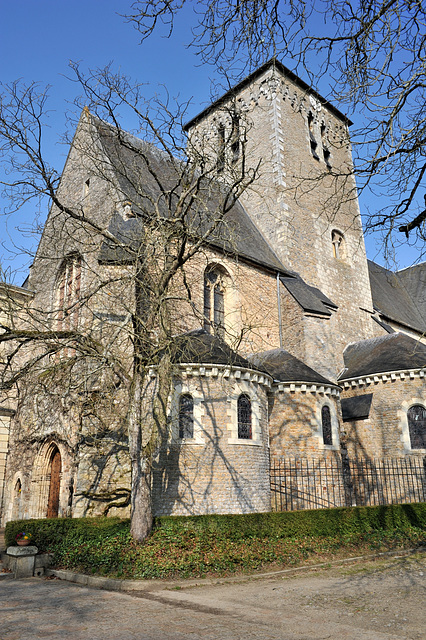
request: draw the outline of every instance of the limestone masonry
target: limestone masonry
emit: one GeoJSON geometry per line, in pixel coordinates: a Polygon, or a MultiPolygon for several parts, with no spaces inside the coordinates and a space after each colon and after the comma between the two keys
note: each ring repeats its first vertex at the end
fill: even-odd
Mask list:
{"type": "Polygon", "coordinates": [[[204,174],[185,219],[186,247],[201,245],[172,278],[158,324],[149,329],[152,360],[144,370],[143,385],[135,405],[134,365],[141,325],[149,316],[148,292],[157,290],[156,269],[175,256],[176,239],[166,240],[167,218],[172,225],[179,199],[188,187],[178,162],[152,145],[118,130],[83,110],[58,189],[58,199],[77,215],[52,205],[30,274],[22,288],[0,284],[0,332],[10,332],[12,339],[0,345],[4,385],[0,397],[0,522],[19,518],[129,514],[130,500],[129,420],[141,411],[143,428],[139,446],[148,450],[155,440],[152,462],[152,498],[154,515],[259,512],[271,509],[270,462],[290,457],[296,460],[333,461],[344,454],[362,459],[389,458],[417,459],[426,456],[426,426],[425,263],[395,274],[367,260],[354,176],[347,118],[276,60],[258,69],[187,124],[189,166],[204,174]],[[230,204],[224,202],[228,188],[256,173],[254,181],[230,204]],[[172,335],[166,350],[162,335],[172,335]]]}

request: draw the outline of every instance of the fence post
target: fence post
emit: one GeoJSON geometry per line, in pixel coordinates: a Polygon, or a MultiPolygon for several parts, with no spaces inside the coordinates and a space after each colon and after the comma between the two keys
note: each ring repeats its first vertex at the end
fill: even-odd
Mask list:
{"type": "Polygon", "coordinates": [[[353,483],[348,454],[346,449],[341,449],[342,472],[344,489],[345,499],[345,506],[356,506],[356,501],[353,489],[353,483]]]}

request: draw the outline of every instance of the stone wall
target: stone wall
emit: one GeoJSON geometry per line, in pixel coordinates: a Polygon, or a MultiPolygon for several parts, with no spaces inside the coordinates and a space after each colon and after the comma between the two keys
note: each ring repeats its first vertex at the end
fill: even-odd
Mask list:
{"type": "MultiPolygon", "coordinates": [[[[201,116],[189,131],[192,145],[210,148],[210,157],[216,157],[218,126],[229,129],[233,111],[240,117],[240,129],[248,139],[241,149],[247,167],[259,167],[259,174],[252,187],[242,195],[241,200],[247,211],[286,267],[299,273],[306,282],[319,288],[339,307],[330,323],[322,320],[305,324],[305,349],[310,365],[335,380],[343,365],[342,357],[335,356],[350,342],[375,336],[378,330],[370,318],[373,309],[360,214],[357,201],[347,121],[328,105],[319,101],[306,86],[283,74],[279,68],[271,66],[235,94],[201,116]],[[332,231],[337,230],[343,234],[344,241],[338,258],[333,254],[332,231]],[[311,153],[310,124],[312,118],[312,132],[317,142],[318,160],[311,153]],[[325,146],[331,152],[326,161],[325,146]]],[[[300,358],[300,346],[293,351],[291,345],[288,351],[300,358]]],[[[225,171],[222,180],[228,180],[225,171]]]]}
{"type": "Polygon", "coordinates": [[[270,510],[270,501],[267,402],[267,392],[271,379],[256,372],[219,366],[188,367],[174,383],[175,390],[170,407],[170,436],[164,444],[154,470],[153,495],[154,514],[159,515],[188,515],[208,513],[246,513],[270,510]],[[180,393],[190,393],[194,399],[194,439],[179,441],[176,407],[180,393]],[[251,397],[253,439],[238,439],[237,422],[237,400],[240,393],[246,393],[251,397]]]}
{"type": "Polygon", "coordinates": [[[349,455],[361,458],[383,458],[414,456],[422,457],[426,455],[426,450],[415,449],[411,448],[408,429],[407,412],[411,405],[420,404],[426,407],[426,389],[424,372],[414,371],[372,375],[355,381],[348,381],[343,383],[342,398],[349,398],[373,393],[370,412],[368,419],[344,422],[345,439],[349,455]]]}
{"type": "Polygon", "coordinates": [[[288,384],[274,385],[274,395],[270,397],[269,416],[269,433],[271,457],[276,458],[295,458],[302,459],[325,458],[340,452],[340,435],[342,423],[338,389],[334,387],[298,383],[300,384],[288,384]],[[321,410],[324,405],[328,406],[330,410],[333,437],[331,445],[324,445],[322,429],[321,410]]]}

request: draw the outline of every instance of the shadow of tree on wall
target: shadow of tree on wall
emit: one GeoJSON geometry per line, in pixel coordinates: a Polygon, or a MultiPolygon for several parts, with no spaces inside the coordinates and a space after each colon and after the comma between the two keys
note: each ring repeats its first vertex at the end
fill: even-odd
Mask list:
{"type": "Polygon", "coordinates": [[[262,441],[256,446],[243,441],[238,444],[229,444],[230,437],[229,426],[232,417],[228,413],[230,405],[228,398],[232,392],[233,382],[224,380],[215,382],[216,391],[212,391],[212,383],[199,377],[199,389],[205,398],[203,402],[204,416],[199,428],[200,443],[185,443],[166,434],[163,440],[158,461],[154,468],[153,481],[153,496],[155,504],[162,514],[181,513],[194,515],[204,513],[248,512],[269,509],[269,466],[266,446],[267,430],[266,416],[264,409],[261,418],[262,441]]]}

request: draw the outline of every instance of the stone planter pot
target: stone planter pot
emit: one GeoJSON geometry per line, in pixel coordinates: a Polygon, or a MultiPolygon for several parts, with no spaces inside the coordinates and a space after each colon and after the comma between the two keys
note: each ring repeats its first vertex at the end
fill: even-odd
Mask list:
{"type": "Polygon", "coordinates": [[[18,546],[26,546],[30,545],[31,542],[30,539],[20,539],[16,541],[16,542],[18,546]]]}

